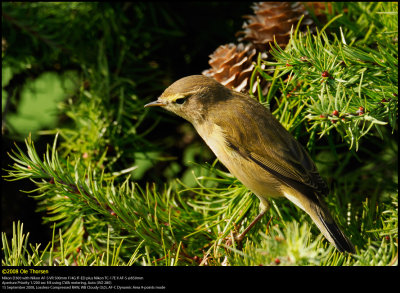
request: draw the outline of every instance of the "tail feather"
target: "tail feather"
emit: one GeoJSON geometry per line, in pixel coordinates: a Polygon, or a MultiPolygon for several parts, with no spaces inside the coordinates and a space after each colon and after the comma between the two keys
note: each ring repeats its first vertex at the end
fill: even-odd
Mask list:
{"type": "Polygon", "coordinates": [[[332,218],[329,216],[330,219],[327,222],[326,216],[324,217],[321,213],[317,213],[320,220],[329,234],[335,246],[340,252],[344,252],[355,253],[355,249],[353,245],[350,241],[339,228],[332,218]]]}
{"type": "Polygon", "coordinates": [[[295,197],[292,193],[286,192],[285,197],[287,198],[298,206],[306,212],[307,212],[327,240],[331,242],[340,252],[344,252],[355,253],[355,248],[351,242],[344,234],[337,225],[330,214],[329,210],[321,199],[316,195],[313,197],[309,196],[307,197],[299,193],[297,193],[295,197]]]}

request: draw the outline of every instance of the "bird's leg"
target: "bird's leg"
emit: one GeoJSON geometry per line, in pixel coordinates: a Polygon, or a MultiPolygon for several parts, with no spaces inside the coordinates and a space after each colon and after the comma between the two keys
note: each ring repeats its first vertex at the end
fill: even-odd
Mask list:
{"type": "MultiPolygon", "coordinates": [[[[260,204],[260,212],[253,220],[248,226],[241,234],[237,236],[233,236],[234,240],[240,244],[243,240],[245,236],[251,229],[265,214],[269,209],[270,206],[268,201],[264,199],[261,199],[260,204]]],[[[229,239],[226,244],[229,245],[233,244],[232,243],[232,239],[229,239]]]]}
{"type": "Polygon", "coordinates": [[[269,209],[269,204],[267,201],[263,200],[261,200],[260,203],[260,212],[253,220],[243,232],[239,235],[235,237],[235,241],[241,242],[244,238],[245,236],[251,229],[265,214],[269,209]]]}

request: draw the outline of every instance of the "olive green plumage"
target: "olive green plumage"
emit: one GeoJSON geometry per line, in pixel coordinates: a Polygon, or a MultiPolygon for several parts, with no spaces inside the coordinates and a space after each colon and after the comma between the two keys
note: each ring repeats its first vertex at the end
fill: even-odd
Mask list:
{"type": "Polygon", "coordinates": [[[157,101],[147,104],[146,107],[153,106],[160,106],[182,117],[192,123],[199,134],[219,159],[235,177],[239,179],[244,185],[257,195],[261,202],[261,214],[265,213],[269,206],[268,198],[285,197],[307,212],[327,239],[340,251],[354,252],[354,247],[338,227],[332,218],[321,197],[329,192],[327,185],[320,176],[314,163],[306,151],[264,106],[248,96],[228,89],[211,78],[200,75],[195,75],[180,79],[167,88],[157,101]]]}

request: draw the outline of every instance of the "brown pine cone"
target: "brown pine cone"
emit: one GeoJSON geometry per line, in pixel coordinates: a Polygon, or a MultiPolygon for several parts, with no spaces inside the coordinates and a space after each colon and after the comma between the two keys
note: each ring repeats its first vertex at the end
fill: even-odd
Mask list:
{"type": "Polygon", "coordinates": [[[254,15],[244,16],[249,20],[243,24],[244,31],[238,32],[237,36],[244,35],[237,40],[244,41],[251,42],[257,50],[262,51],[269,50],[274,41],[274,36],[279,46],[283,48],[287,45],[290,37],[290,33],[292,26],[295,28],[302,15],[305,15],[301,24],[302,27],[313,24],[313,21],[309,15],[309,13],[300,2],[262,2],[253,4],[254,15]]]}
{"type": "MultiPolygon", "coordinates": [[[[257,58],[257,50],[251,45],[245,45],[242,43],[235,45],[233,43],[220,46],[211,54],[209,63],[211,68],[202,72],[203,75],[214,78],[217,81],[229,88],[241,92],[248,92],[250,85],[250,80],[254,67],[253,62],[256,62],[257,58]]],[[[266,82],[262,79],[261,85],[263,89],[263,94],[266,94],[267,89],[266,82]]],[[[251,92],[256,93],[257,89],[257,81],[255,81],[251,92]]]]}

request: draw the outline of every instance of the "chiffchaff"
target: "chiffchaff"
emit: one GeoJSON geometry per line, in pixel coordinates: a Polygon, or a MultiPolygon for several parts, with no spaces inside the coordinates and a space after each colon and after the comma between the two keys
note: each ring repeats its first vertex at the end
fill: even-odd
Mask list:
{"type": "Polygon", "coordinates": [[[269,197],[274,198],[285,197],[309,214],[312,219],[323,234],[338,250],[354,253],[354,246],[337,226],[323,201],[322,197],[329,192],[327,185],[320,176],[314,163],[306,151],[273,116],[263,105],[246,95],[229,89],[225,87],[211,78],[200,75],[194,75],[180,79],[167,88],[159,98],[144,107],[160,106],[180,116],[190,122],[220,161],[226,166],[228,170],[260,199],[261,212],[240,237],[240,241],[245,234],[262,216],[269,208],[269,197]]]}

